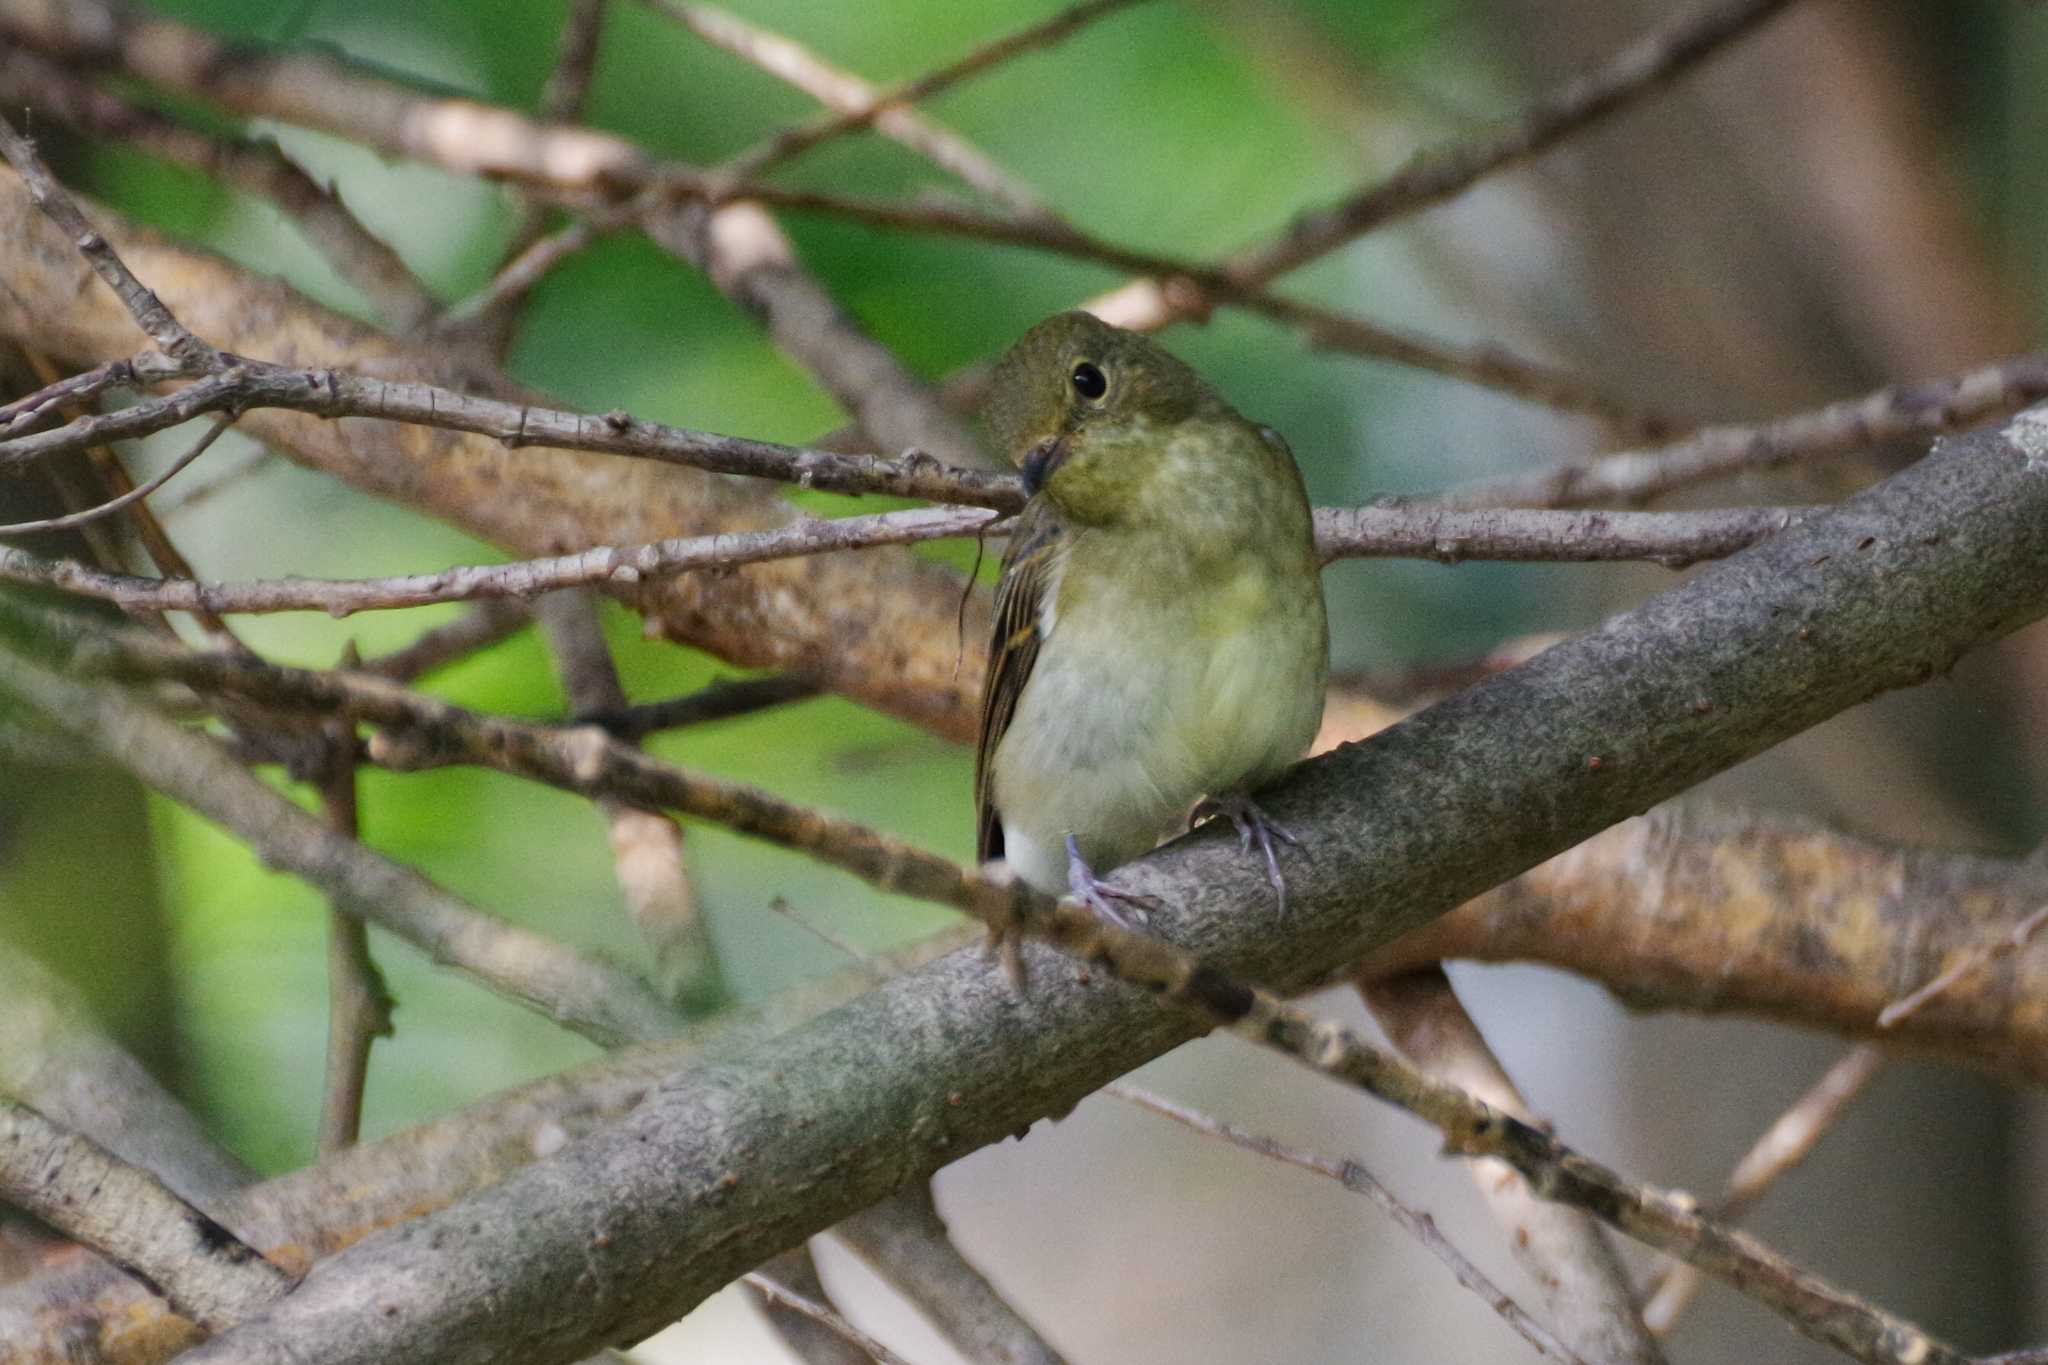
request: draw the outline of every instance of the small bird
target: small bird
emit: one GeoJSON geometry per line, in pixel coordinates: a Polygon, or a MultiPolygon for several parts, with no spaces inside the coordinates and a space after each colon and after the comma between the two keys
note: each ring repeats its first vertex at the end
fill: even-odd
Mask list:
{"type": "Polygon", "coordinates": [[[1013,526],[996,593],[993,644],[982,695],[976,781],[979,858],[1004,858],[1025,882],[1050,895],[1071,894],[1113,922],[1128,923],[1111,900],[1143,908],[1148,900],[1106,885],[1097,875],[1145,853],[1203,808],[1231,818],[1248,853],[1255,840],[1284,914],[1287,894],[1273,842],[1295,843],[1251,798],[1303,755],[1320,722],[1327,680],[1327,625],[1309,503],[1290,449],[1277,433],[1243,418],[1191,368],[1147,338],[1077,311],[1049,317],[1022,336],[997,364],[983,418],[1000,446],[1021,468],[1029,500],[1013,526]]]}

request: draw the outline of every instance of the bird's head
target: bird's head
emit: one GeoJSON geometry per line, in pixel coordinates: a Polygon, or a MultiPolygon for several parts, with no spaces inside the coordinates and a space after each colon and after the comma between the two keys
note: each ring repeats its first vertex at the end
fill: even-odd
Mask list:
{"type": "Polygon", "coordinates": [[[1145,336],[1109,325],[1086,312],[1056,314],[1033,327],[1010,348],[996,366],[982,415],[999,448],[1021,468],[1028,493],[1047,496],[1063,514],[1086,524],[1114,523],[1133,515],[1170,458],[1175,428],[1192,418],[1224,409],[1221,398],[1189,367],[1145,336]]]}

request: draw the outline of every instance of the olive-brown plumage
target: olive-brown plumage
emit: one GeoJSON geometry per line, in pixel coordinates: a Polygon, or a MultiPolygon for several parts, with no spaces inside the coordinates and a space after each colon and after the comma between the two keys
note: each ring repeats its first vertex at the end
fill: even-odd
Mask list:
{"type": "Polygon", "coordinates": [[[1210,797],[1260,844],[1281,893],[1271,827],[1248,797],[1301,756],[1319,723],[1326,680],[1327,633],[1309,505],[1291,454],[1276,433],[1245,420],[1193,370],[1148,339],[1081,313],[1066,313],[1036,325],[998,362],[984,414],[993,437],[1022,469],[1032,496],[1012,533],[998,589],[989,671],[984,685],[976,784],[979,856],[1006,858],[1030,884],[1053,894],[1072,891],[1111,914],[1094,875],[1142,854],[1182,823],[1198,798],[1210,797]]]}

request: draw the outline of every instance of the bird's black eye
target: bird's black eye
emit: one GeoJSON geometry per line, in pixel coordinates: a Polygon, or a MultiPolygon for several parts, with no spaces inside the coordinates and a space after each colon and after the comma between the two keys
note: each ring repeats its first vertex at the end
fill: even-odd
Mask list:
{"type": "Polygon", "coordinates": [[[1085,400],[1094,401],[1103,397],[1107,390],[1107,378],[1096,365],[1085,361],[1076,365],[1069,376],[1075,392],[1085,400]]]}

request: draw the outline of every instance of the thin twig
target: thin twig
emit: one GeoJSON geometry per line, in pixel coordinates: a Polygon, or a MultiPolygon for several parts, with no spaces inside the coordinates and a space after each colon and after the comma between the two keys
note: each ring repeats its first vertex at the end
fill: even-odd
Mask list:
{"type": "Polygon", "coordinates": [[[8,651],[0,651],[0,686],[141,779],[235,832],[267,862],[329,892],[339,903],[501,993],[606,1044],[661,1035],[679,1028],[680,1020],[637,978],[612,965],[476,909],[414,872],[336,834],[236,763],[212,740],[193,734],[103,687],[90,687],[47,671],[8,651]]]}
{"type": "Polygon", "coordinates": [[[763,1297],[819,1323],[866,1353],[882,1365],[910,1365],[907,1360],[826,1306],[796,1292],[759,1273],[750,1273],[742,1278],[748,1286],[763,1297]]]}
{"type": "Polygon", "coordinates": [[[997,515],[980,509],[922,508],[832,521],[805,519],[775,530],[683,538],[635,547],[603,547],[551,559],[456,567],[423,574],[360,580],[277,579],[228,582],[139,577],[106,573],[73,561],[45,559],[20,550],[0,547],[0,580],[49,586],[134,608],[239,613],[318,611],[339,617],[356,612],[491,598],[527,599],[560,589],[589,585],[631,585],[688,571],[729,568],[765,560],[964,535],[984,528],[997,515]]]}
{"type": "MultiPolygon", "coordinates": [[[[678,1007],[694,1014],[714,1007],[726,993],[718,962],[685,866],[682,830],[670,816],[641,805],[602,797],[596,802],[607,826],[617,882],[630,915],[653,954],[662,995],[678,1007]]],[[[584,591],[572,590],[543,597],[535,610],[569,700],[572,716],[621,712],[628,703],[599,620],[596,601],[584,591]]]]}
{"type": "Polygon", "coordinates": [[[406,646],[362,662],[362,670],[401,683],[411,683],[504,640],[522,630],[532,619],[525,604],[511,599],[484,599],[452,622],[429,629],[406,646]]]}
{"type": "Polygon", "coordinates": [[[0,536],[22,535],[73,529],[103,519],[140,502],[158,490],[203,455],[232,424],[233,416],[216,418],[185,452],[155,476],[93,506],[57,517],[0,525],[0,536]]]}
{"type": "Polygon", "coordinates": [[[261,1311],[289,1291],[292,1280],[253,1248],[142,1169],[124,1162],[96,1143],[56,1125],[32,1108],[0,1095],[0,1194],[6,1202],[37,1216],[68,1237],[98,1251],[165,1298],[176,1311],[209,1330],[219,1330],[261,1311]]]}
{"type": "Polygon", "coordinates": [[[623,740],[639,740],[655,732],[748,715],[764,709],[817,697],[823,691],[814,681],[796,674],[778,674],[757,678],[721,680],[680,696],[629,706],[619,710],[584,713],[578,717],[580,723],[595,725],[623,740]]]}
{"type": "MultiPolygon", "coordinates": [[[[1731,1223],[1745,1215],[1779,1178],[1801,1163],[1884,1067],[1884,1055],[1872,1045],[1858,1044],[1843,1055],[1764,1131],[1736,1166],[1713,1212],[1731,1223]]],[[[1671,1263],[1658,1278],[1644,1303],[1643,1317],[1651,1332],[1667,1337],[1704,1282],[1697,1269],[1682,1263],[1671,1263]]]]}
{"type": "Polygon", "coordinates": [[[315,179],[271,142],[217,137],[166,113],[136,105],[86,80],[78,71],[20,44],[0,48],[0,90],[12,101],[85,132],[136,147],[265,200],[294,221],[307,241],[348,281],[363,292],[386,323],[399,332],[408,331],[430,316],[437,306],[433,295],[388,244],[365,227],[330,186],[315,179]]]}
{"type": "MultiPolygon", "coordinates": [[[[771,31],[717,6],[674,0],[647,0],[652,7],[677,21],[699,38],[736,55],[844,114],[868,108],[884,96],[881,90],[864,79],[829,62],[787,35],[771,31]]],[[[988,155],[956,132],[938,124],[916,109],[898,104],[874,114],[875,131],[904,145],[1013,212],[1028,218],[1051,218],[1052,212],[1030,188],[1000,167],[988,155]]]]}
{"type": "MultiPolygon", "coordinates": [[[[1538,1199],[1520,1174],[1497,1160],[1478,1159],[1465,1170],[1503,1234],[1507,1247],[1536,1287],[1548,1324],[1562,1342],[1600,1365],[1665,1365],[1664,1355],[1644,1325],[1624,1268],[1599,1224],[1580,1210],[1538,1199]]],[[[1393,1046],[1425,1072],[1525,1121],[1532,1121],[1526,1101],[1471,1017],[1439,965],[1392,979],[1355,979],[1360,995],[1393,1046]]]]}
{"type": "Polygon", "coordinates": [[[1705,428],[1677,442],[1483,480],[1407,501],[1460,509],[1503,506],[1556,508],[1610,501],[1634,503],[1705,482],[1867,448],[1883,441],[1955,431],[2017,410],[2048,395],[2048,352],[2030,352],[1997,361],[1952,377],[1882,388],[1868,394],[1755,425],[1727,425],[1705,428]]]}
{"type": "Polygon", "coordinates": [[[1041,21],[981,45],[955,61],[877,95],[848,111],[828,114],[777,133],[728,160],[715,174],[732,183],[749,181],[829,139],[864,128],[887,111],[921,102],[1014,58],[1056,44],[1093,22],[1142,0],[1082,0],[1041,21]]]}
{"type": "Polygon", "coordinates": [[[165,521],[190,513],[228,489],[244,484],[255,474],[283,463],[283,457],[272,447],[260,446],[245,454],[232,464],[211,478],[189,487],[168,499],[159,510],[159,514],[165,521]]]}
{"type": "Polygon", "coordinates": [[[1403,1202],[1360,1163],[1352,1159],[1338,1160],[1289,1146],[1269,1136],[1252,1134],[1158,1094],[1119,1082],[1106,1088],[1105,1092],[1202,1133],[1254,1153],[1329,1178],[1353,1193],[1363,1195],[1447,1267],[1459,1284],[1476,1295],[1541,1355],[1550,1359],[1585,1365],[1584,1360],[1564,1345],[1466,1257],[1445,1237],[1431,1216],[1403,1202]]]}
{"type": "MultiPolygon", "coordinates": [[[[323,1157],[358,1141],[371,1047],[376,1037],[392,1035],[392,1000],[370,951],[365,921],[338,904],[329,907],[326,962],[328,974],[328,1032],[323,1093],[316,1146],[323,1157]]],[[[330,830],[347,841],[359,840],[359,800],[354,729],[344,722],[330,721],[321,728],[327,757],[319,785],[323,819],[330,830]]],[[[355,663],[351,650],[343,664],[355,663]]]]}
{"type": "Polygon", "coordinates": [[[1789,0],[1721,0],[1688,11],[1636,40],[1604,63],[1558,86],[1492,132],[1420,152],[1396,173],[1331,204],[1302,213],[1275,240],[1234,253],[1225,269],[1242,281],[1260,283],[1293,270],[1372,229],[1453,198],[1483,178],[1534,157],[1681,76],[1789,6],[1789,0]]]}
{"type": "Polygon", "coordinates": [[[21,137],[5,119],[0,117],[0,152],[21,176],[35,205],[70,237],[72,243],[120,300],[143,333],[172,361],[203,367],[218,359],[213,349],[180,324],[158,297],[133,275],[97,229],[93,228],[69,196],[60,189],[27,140],[21,137]]]}
{"type": "Polygon", "coordinates": [[[2048,921],[2048,905],[2044,905],[2016,923],[2004,936],[1963,955],[1937,975],[1910,993],[1886,1005],[1876,1018],[1879,1029],[1889,1029],[1917,1013],[1960,982],[1995,963],[1999,958],[2023,949],[2048,921]]]}

